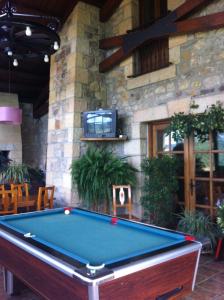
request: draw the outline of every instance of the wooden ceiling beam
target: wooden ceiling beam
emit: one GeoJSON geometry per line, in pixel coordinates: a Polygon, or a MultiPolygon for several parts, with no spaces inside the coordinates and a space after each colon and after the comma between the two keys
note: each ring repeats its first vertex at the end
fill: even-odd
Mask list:
{"type": "Polygon", "coordinates": [[[119,6],[121,4],[122,0],[106,0],[100,11],[100,20],[101,22],[105,22],[108,21],[113,14],[119,6]]]}

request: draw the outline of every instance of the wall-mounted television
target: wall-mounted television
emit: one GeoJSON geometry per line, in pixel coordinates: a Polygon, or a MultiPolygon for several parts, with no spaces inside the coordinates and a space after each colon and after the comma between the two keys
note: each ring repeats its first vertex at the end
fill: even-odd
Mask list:
{"type": "Polygon", "coordinates": [[[117,110],[111,109],[98,109],[100,110],[93,111],[89,111],[83,112],[82,118],[83,122],[84,133],[84,137],[89,138],[107,138],[112,137],[112,138],[117,136],[117,110]]]}

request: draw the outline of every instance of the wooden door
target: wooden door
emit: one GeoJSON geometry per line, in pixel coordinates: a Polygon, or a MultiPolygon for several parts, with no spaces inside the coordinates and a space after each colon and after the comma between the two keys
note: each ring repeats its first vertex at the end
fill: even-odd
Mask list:
{"type": "Polygon", "coordinates": [[[224,133],[211,133],[206,141],[202,143],[195,138],[192,137],[176,143],[171,136],[166,136],[165,130],[168,125],[168,122],[160,123],[149,125],[149,154],[152,156],[160,156],[166,154],[177,157],[178,171],[179,190],[177,194],[177,200],[180,208],[185,208],[191,210],[200,210],[209,215],[214,216],[217,205],[224,201],[224,133]]]}
{"type": "Polygon", "coordinates": [[[210,133],[208,138],[204,143],[199,142],[196,138],[192,138],[190,149],[191,165],[190,174],[191,180],[190,184],[191,196],[191,208],[194,209],[201,210],[207,214],[210,214],[213,218],[217,205],[224,201],[224,133],[210,133]]]}

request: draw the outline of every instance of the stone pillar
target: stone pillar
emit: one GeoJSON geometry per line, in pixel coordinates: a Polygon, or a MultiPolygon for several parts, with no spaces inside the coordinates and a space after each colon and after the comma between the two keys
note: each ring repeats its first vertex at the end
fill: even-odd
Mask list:
{"type": "Polygon", "coordinates": [[[80,156],[80,137],[82,136],[81,113],[87,109],[99,107],[106,97],[105,88],[103,84],[103,78],[98,71],[98,67],[100,59],[99,54],[100,25],[99,22],[99,9],[93,6],[79,2],[67,20],[60,34],[61,38],[61,49],[52,57],[51,64],[49,105],[48,140],[47,163],[47,185],[56,185],[56,201],[58,205],[77,205],[79,201],[77,193],[72,190],[70,168],[72,160],[80,156]]]}

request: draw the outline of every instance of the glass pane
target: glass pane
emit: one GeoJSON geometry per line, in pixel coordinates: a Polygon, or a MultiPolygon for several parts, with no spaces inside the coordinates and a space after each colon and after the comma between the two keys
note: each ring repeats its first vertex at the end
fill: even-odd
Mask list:
{"type": "Polygon", "coordinates": [[[213,177],[218,178],[224,178],[224,154],[220,153],[216,153],[218,154],[213,154],[213,177]]]}
{"type": "Polygon", "coordinates": [[[174,157],[176,158],[177,166],[177,175],[180,176],[184,176],[184,155],[182,154],[173,154],[173,158],[174,157]]]}
{"type": "Polygon", "coordinates": [[[214,182],[213,185],[213,198],[214,198],[213,200],[214,206],[219,206],[219,205],[224,203],[224,182],[214,182]]]}
{"type": "Polygon", "coordinates": [[[171,140],[171,150],[174,151],[183,151],[184,149],[184,143],[183,141],[179,141],[178,143],[176,142],[172,139],[171,140]]]}
{"type": "Polygon", "coordinates": [[[213,149],[216,150],[220,150],[224,151],[224,133],[220,133],[222,132],[218,133],[214,133],[213,136],[213,149]]]}
{"type": "Polygon", "coordinates": [[[164,130],[158,130],[157,133],[157,152],[168,152],[169,150],[169,136],[167,136],[164,132],[164,130]]]}
{"type": "Polygon", "coordinates": [[[205,208],[197,207],[197,206],[196,204],[196,209],[197,211],[202,213],[207,216],[210,216],[211,213],[209,208],[205,208]]]}
{"type": "Polygon", "coordinates": [[[195,189],[196,199],[196,204],[206,205],[210,205],[210,201],[209,200],[210,196],[209,186],[209,182],[205,181],[196,181],[195,189]]]}
{"type": "Polygon", "coordinates": [[[209,150],[210,146],[209,145],[209,140],[207,140],[204,142],[203,143],[199,142],[197,138],[195,136],[194,141],[194,149],[197,151],[204,151],[209,150]]]}
{"type": "Polygon", "coordinates": [[[210,155],[208,154],[198,153],[196,154],[195,163],[195,167],[196,177],[209,177],[210,167],[210,155]]]}

